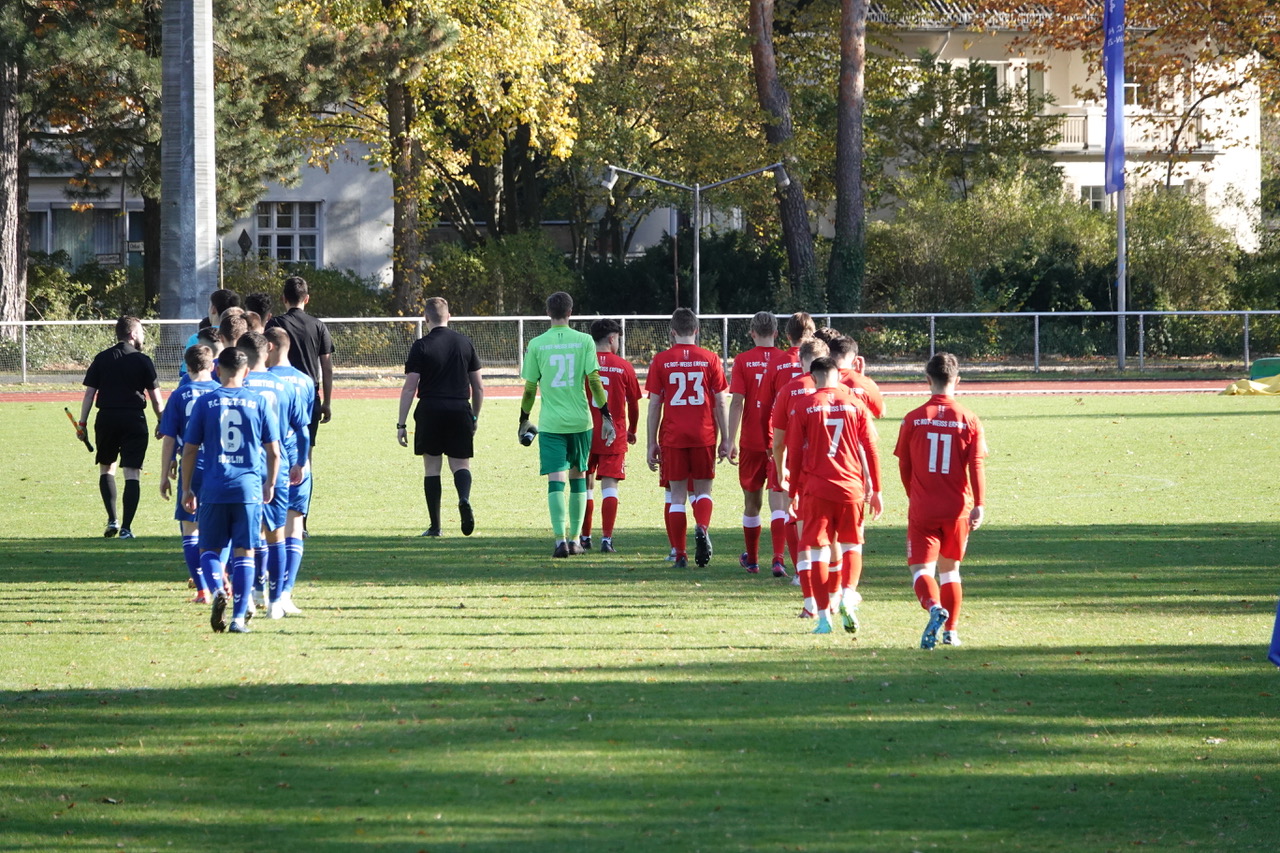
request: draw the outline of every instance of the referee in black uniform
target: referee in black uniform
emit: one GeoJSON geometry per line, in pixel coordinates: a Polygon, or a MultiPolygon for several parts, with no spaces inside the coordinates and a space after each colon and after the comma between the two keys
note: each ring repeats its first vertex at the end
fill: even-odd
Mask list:
{"type": "Polygon", "coordinates": [[[104,537],[119,535],[121,539],[132,539],[131,525],[140,499],[140,478],[149,439],[145,409],[148,398],[157,418],[157,431],[162,410],[162,401],[153,359],[139,351],[145,340],[145,331],[137,317],[121,316],[116,323],[117,344],[95,356],[82,383],[85,387],[79,423],[83,431],[96,398],[98,413],[95,420],[96,460],[100,467],[99,488],[109,518],[104,537]],[[117,519],[116,505],[117,501],[116,472],[117,458],[125,476],[122,525],[117,519]]]}
{"type": "Polygon", "coordinates": [[[470,339],[447,328],[450,317],[447,300],[439,297],[427,298],[424,317],[430,332],[413,343],[406,361],[405,379],[400,398],[397,438],[401,446],[407,447],[407,418],[410,405],[415,395],[420,399],[414,413],[415,429],[414,452],[424,458],[424,491],[431,524],[423,536],[441,536],[440,516],[442,456],[447,456],[458,496],[462,534],[469,535],[474,531],[474,516],[470,503],[471,476],[470,460],[473,455],[473,439],[484,397],[480,362],[470,339]]]}
{"type": "Polygon", "coordinates": [[[308,314],[305,309],[310,297],[308,283],[301,276],[291,276],[283,282],[283,299],[288,310],[282,314],[272,316],[266,327],[282,327],[290,338],[289,360],[292,366],[311,377],[316,386],[316,402],[310,427],[311,446],[314,451],[318,424],[330,421],[333,378],[331,357],[334,347],[331,336],[323,321],[308,314]]]}

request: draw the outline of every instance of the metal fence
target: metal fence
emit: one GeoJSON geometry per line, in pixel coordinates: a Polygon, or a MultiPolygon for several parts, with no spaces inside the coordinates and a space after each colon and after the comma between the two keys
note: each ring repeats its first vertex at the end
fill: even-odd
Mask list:
{"type": "MultiPolygon", "coordinates": [[[[1115,363],[1119,314],[1112,312],[1021,313],[815,314],[818,324],[832,326],[856,338],[874,373],[877,365],[921,363],[937,351],[951,351],[965,361],[1041,370],[1056,365],[1115,363]]],[[[1125,316],[1127,364],[1142,370],[1156,361],[1197,359],[1246,365],[1255,357],[1280,353],[1280,311],[1210,311],[1206,312],[1128,312],[1125,316]]],[[[94,355],[114,343],[113,320],[94,321],[30,321],[0,325],[0,383],[79,380],[94,355]]],[[[335,343],[334,372],[345,379],[400,375],[410,344],[424,333],[423,320],[400,318],[324,318],[335,343]]],[[[518,375],[528,341],[550,327],[547,317],[454,317],[450,327],[472,338],[488,376],[518,375]]],[[[623,326],[622,354],[643,369],[655,353],[668,346],[668,315],[618,316],[623,326]]],[[[146,320],[147,348],[163,377],[176,375],[186,341],[196,328],[195,320],[146,320]]],[[[727,360],[750,346],[750,315],[703,315],[701,343],[727,360]]],[[[571,324],[585,332],[595,317],[574,317],[571,324]]]]}

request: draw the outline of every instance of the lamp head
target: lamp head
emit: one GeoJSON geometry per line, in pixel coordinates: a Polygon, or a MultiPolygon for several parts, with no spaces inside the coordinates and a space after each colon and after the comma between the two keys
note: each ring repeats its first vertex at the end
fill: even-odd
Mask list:
{"type": "Polygon", "coordinates": [[[618,174],[614,167],[610,166],[607,166],[603,180],[601,182],[601,186],[611,191],[615,185],[618,179],[618,174]]]}
{"type": "Polygon", "coordinates": [[[775,183],[777,190],[781,192],[790,186],[791,181],[783,166],[780,163],[774,170],[775,183]]]}

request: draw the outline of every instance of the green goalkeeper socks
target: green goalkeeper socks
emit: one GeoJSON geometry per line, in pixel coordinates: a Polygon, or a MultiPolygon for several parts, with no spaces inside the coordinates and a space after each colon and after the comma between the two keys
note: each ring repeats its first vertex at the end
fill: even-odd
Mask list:
{"type": "Polygon", "coordinates": [[[581,530],[584,521],[587,495],[585,478],[569,479],[569,496],[568,500],[569,532],[567,539],[576,539],[577,532],[581,530]]]}
{"type": "Polygon", "coordinates": [[[561,481],[548,481],[548,503],[551,525],[557,541],[565,540],[568,517],[565,492],[566,484],[561,481]]]}

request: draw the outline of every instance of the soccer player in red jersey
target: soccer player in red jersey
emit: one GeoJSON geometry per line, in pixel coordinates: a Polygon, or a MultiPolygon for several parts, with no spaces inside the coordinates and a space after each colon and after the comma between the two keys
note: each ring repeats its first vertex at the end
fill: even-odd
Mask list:
{"type": "Polygon", "coordinates": [[[626,444],[617,440],[611,445],[605,443],[600,422],[602,418],[599,409],[592,408],[594,432],[586,476],[586,508],[579,541],[584,551],[591,548],[591,531],[594,506],[594,482],[597,477],[601,485],[601,553],[616,553],[612,539],[618,508],[618,485],[625,477],[625,455],[629,445],[636,444],[641,391],[634,367],[618,354],[622,326],[616,319],[603,318],[592,322],[590,333],[595,342],[601,382],[606,392],[609,412],[627,412],[626,444]]]}
{"type": "Polygon", "coordinates": [[[956,627],[962,600],[960,565],[965,553],[969,532],[984,523],[984,461],[987,451],[983,429],[978,417],[953,399],[959,376],[958,360],[951,353],[937,353],[925,367],[932,395],[926,404],[908,413],[903,421],[894,453],[898,457],[901,478],[908,495],[907,559],[913,578],[914,592],[930,618],[920,641],[923,649],[935,648],[939,628],[943,628],[943,644],[960,645],[956,627]]]}
{"type": "Polygon", "coordinates": [[[796,501],[804,475],[798,464],[803,448],[803,435],[798,431],[787,432],[797,406],[816,390],[809,368],[815,359],[828,356],[828,346],[818,338],[809,338],[799,347],[800,361],[803,372],[787,382],[779,391],[772,408],[771,421],[771,445],[774,463],[772,471],[775,481],[769,486],[781,494],[788,519],[789,534],[797,538],[796,550],[793,557],[797,580],[804,596],[804,606],[799,614],[799,618],[813,618],[816,614],[816,600],[814,596],[809,562],[805,553],[798,548],[799,529],[795,509],[796,501]]]}
{"type": "Polygon", "coordinates": [[[725,409],[727,386],[719,356],[695,344],[700,322],[690,309],[678,308],[671,318],[672,347],[656,355],[651,363],[645,387],[649,397],[647,464],[654,471],[661,465],[663,479],[669,483],[671,496],[669,536],[677,552],[676,567],[687,567],[687,516],[688,480],[692,477],[695,489],[692,508],[695,520],[695,559],[699,568],[707,565],[713,552],[708,530],[712,512],[711,485],[715,474],[717,433],[720,437],[720,456],[727,458],[732,447],[732,437],[728,434],[725,409]]]}
{"type": "MultiPolygon", "coordinates": [[[[812,394],[794,397],[787,426],[777,428],[778,443],[798,450],[798,454],[788,450],[789,467],[803,472],[800,489],[801,538],[809,564],[818,621],[814,634],[831,633],[830,614],[832,594],[839,590],[845,563],[855,558],[860,572],[864,502],[869,503],[874,519],[882,512],[879,458],[867,411],[840,382],[835,361],[827,356],[814,359],[811,365],[812,394]],[[833,558],[842,568],[834,574],[829,573],[833,558]]],[[[841,599],[839,609],[847,631],[853,633],[857,627],[856,613],[857,601],[841,599]]]]}
{"type": "Polygon", "coordinates": [[[865,360],[858,355],[858,346],[856,341],[850,337],[841,335],[838,339],[829,343],[832,358],[836,361],[839,371],[840,382],[851,390],[863,403],[873,418],[882,418],[885,412],[884,400],[877,384],[864,374],[865,360]]]}
{"type": "Polygon", "coordinates": [[[744,494],[743,531],[745,550],[740,559],[740,564],[749,574],[759,573],[758,554],[761,531],[761,513],[770,455],[768,436],[772,399],[762,396],[762,385],[771,365],[783,358],[783,352],[776,348],[777,322],[772,313],[762,311],[753,316],[749,332],[755,347],[736,356],[733,363],[730,380],[731,399],[728,420],[728,436],[739,438],[728,459],[739,466],[739,482],[744,494]]]}
{"type": "MultiPolygon", "coordinates": [[[[771,364],[768,372],[761,383],[761,394],[764,401],[776,400],[779,391],[785,383],[806,372],[800,364],[799,349],[802,343],[812,337],[816,326],[810,315],[804,312],[796,312],[788,319],[784,330],[791,347],[783,353],[783,358],[771,364]]],[[[771,514],[770,530],[773,553],[772,570],[775,577],[786,577],[784,551],[790,547],[793,567],[798,559],[798,542],[795,525],[788,512],[789,498],[785,491],[778,485],[776,471],[770,468],[768,476],[769,501],[771,514]]],[[[767,434],[766,447],[772,448],[772,425],[767,434]]]]}

